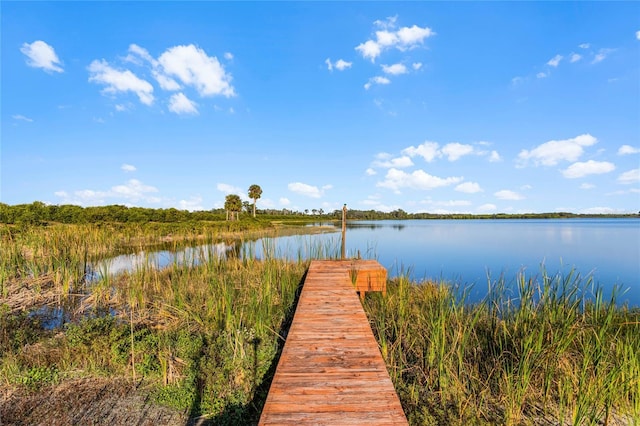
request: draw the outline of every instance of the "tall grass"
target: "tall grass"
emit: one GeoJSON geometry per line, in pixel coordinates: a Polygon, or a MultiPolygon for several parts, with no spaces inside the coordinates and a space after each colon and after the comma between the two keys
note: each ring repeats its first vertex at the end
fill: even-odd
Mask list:
{"type": "MultiPolygon", "coordinates": [[[[235,423],[234,417],[259,416],[261,399],[256,396],[282,342],[283,325],[292,313],[291,309],[309,259],[281,261],[272,240],[264,238],[261,259],[251,252],[231,251],[222,256],[212,244],[224,236],[211,233],[197,241],[208,243],[199,248],[200,252],[188,251],[166,268],[160,269],[145,261],[132,272],[114,276],[106,269],[99,272],[97,281],[88,284],[79,276],[70,277],[70,281],[83,288],[82,308],[88,313],[82,321],[66,325],[64,333],[53,334],[42,332],[27,343],[39,344],[3,348],[0,364],[0,379],[5,383],[21,383],[24,377],[42,376],[41,371],[55,367],[56,379],[85,375],[127,376],[137,380],[142,378],[157,382],[155,398],[160,402],[186,411],[195,416],[215,417],[217,421],[235,423]]],[[[72,262],[83,272],[86,258],[92,259],[100,253],[113,252],[125,245],[137,245],[138,251],[146,247],[139,241],[155,239],[151,234],[105,232],[89,227],[63,227],[56,229],[22,230],[11,243],[1,248],[13,258],[1,266],[9,270],[7,281],[21,284],[46,275],[61,296],[69,292],[57,277],[72,262]],[[77,250],[66,246],[75,244],[83,249],[77,250]]],[[[329,251],[325,246],[308,250],[314,257],[322,256],[329,251]]],[[[3,321],[16,315],[5,309],[0,316],[3,321]]],[[[19,337],[11,335],[4,339],[12,343],[19,337]]],[[[174,250],[181,247],[174,241],[174,250]]]]}
{"type": "Polygon", "coordinates": [[[365,306],[397,390],[412,424],[516,424],[545,421],[562,424],[606,424],[616,418],[624,422],[639,422],[640,376],[640,311],[616,306],[616,293],[606,300],[601,288],[589,299],[586,292],[594,286],[590,280],[584,281],[576,274],[550,276],[543,270],[539,278],[518,276],[515,286],[507,285],[504,277],[489,283],[490,291],[485,300],[476,304],[467,303],[463,294],[455,293],[450,286],[433,282],[411,285],[404,275],[390,282],[386,299],[376,294],[367,298],[365,306]]]}

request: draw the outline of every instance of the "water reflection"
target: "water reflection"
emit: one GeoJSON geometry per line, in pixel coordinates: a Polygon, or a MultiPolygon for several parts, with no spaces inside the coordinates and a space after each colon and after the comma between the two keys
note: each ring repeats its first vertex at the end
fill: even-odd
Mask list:
{"type": "Polygon", "coordinates": [[[196,266],[212,259],[226,258],[231,255],[237,255],[236,244],[228,244],[221,242],[216,244],[187,247],[177,251],[166,250],[146,252],[142,251],[137,253],[121,255],[96,262],[90,265],[87,272],[87,280],[91,282],[108,275],[117,275],[127,272],[133,272],[145,268],[162,269],[171,265],[182,266],[196,266]]]}

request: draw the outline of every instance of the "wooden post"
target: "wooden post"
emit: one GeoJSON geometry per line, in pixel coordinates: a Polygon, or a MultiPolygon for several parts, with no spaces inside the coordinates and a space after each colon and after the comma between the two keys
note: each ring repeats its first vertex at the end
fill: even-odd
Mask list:
{"type": "Polygon", "coordinates": [[[342,239],[341,254],[341,258],[343,261],[346,257],[346,220],[347,206],[345,203],[342,210],[342,239]]]}

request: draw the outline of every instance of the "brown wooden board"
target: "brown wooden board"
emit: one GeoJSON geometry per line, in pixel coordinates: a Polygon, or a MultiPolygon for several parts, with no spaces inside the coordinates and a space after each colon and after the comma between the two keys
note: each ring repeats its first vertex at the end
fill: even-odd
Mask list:
{"type": "Polygon", "coordinates": [[[363,260],[344,260],[340,261],[312,261],[300,297],[297,307],[260,420],[260,425],[282,425],[303,424],[326,425],[407,425],[407,421],[363,309],[356,292],[368,290],[383,291],[382,279],[386,285],[386,271],[377,261],[363,260]]]}

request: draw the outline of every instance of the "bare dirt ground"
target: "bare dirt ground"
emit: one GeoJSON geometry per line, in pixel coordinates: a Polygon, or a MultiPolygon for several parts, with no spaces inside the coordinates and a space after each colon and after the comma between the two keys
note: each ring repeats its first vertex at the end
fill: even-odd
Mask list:
{"type": "Polygon", "coordinates": [[[61,384],[44,388],[36,392],[23,390],[0,388],[0,426],[19,425],[52,425],[133,425],[142,426],[151,425],[183,426],[196,423],[185,413],[154,404],[149,397],[149,389],[142,383],[133,383],[129,380],[121,379],[106,379],[92,378],[66,381],[61,384]]]}

